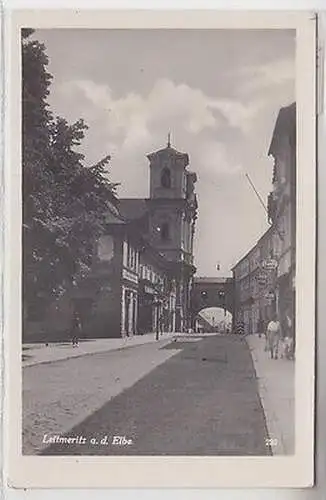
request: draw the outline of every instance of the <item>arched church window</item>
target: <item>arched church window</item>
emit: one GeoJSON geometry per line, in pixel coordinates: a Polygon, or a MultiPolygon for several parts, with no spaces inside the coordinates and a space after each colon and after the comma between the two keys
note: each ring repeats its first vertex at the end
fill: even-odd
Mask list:
{"type": "Polygon", "coordinates": [[[165,188],[171,188],[171,173],[169,168],[165,167],[162,171],[161,176],[161,186],[165,188]]]}
{"type": "Polygon", "coordinates": [[[161,239],[165,241],[169,239],[170,236],[169,225],[167,222],[163,222],[161,226],[161,239]]]}

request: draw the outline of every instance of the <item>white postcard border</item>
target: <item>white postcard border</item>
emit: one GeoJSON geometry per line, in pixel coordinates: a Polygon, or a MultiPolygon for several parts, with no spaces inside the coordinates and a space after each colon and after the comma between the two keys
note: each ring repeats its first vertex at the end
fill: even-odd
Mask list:
{"type": "Polygon", "coordinates": [[[316,147],[315,112],[315,41],[316,18],[313,12],[274,12],[168,11],[52,11],[14,11],[6,26],[8,45],[6,53],[7,74],[6,91],[6,158],[5,173],[6,189],[5,298],[6,409],[5,418],[6,439],[5,446],[5,472],[9,485],[20,488],[73,487],[81,488],[92,487],[230,487],[235,488],[256,487],[301,487],[313,485],[314,418],[315,298],[315,254],[316,180],[315,151],[316,147]],[[296,452],[294,456],[274,457],[98,457],[45,457],[21,455],[21,286],[20,282],[21,270],[21,182],[20,159],[21,151],[20,72],[20,27],[47,28],[56,27],[148,29],[156,28],[247,29],[273,29],[292,28],[297,30],[297,48],[296,77],[298,174],[297,191],[297,269],[296,278],[297,300],[296,418],[296,452]]]}

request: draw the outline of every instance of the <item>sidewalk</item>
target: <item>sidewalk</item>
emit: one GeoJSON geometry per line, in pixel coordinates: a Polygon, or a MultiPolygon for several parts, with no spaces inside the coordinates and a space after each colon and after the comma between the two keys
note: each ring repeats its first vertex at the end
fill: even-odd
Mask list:
{"type": "Polygon", "coordinates": [[[271,440],[271,447],[274,455],[294,454],[295,432],[295,402],[294,398],[295,392],[295,362],[285,359],[270,359],[269,354],[264,351],[265,343],[265,338],[257,335],[247,335],[246,340],[251,352],[258,381],[260,397],[264,410],[269,436],[271,440]]]}
{"type": "Polygon", "coordinates": [[[23,355],[22,366],[24,367],[31,366],[42,363],[48,363],[77,357],[89,354],[93,354],[103,352],[117,350],[153,342],[157,342],[161,343],[170,342],[174,336],[179,335],[176,333],[161,333],[158,342],[155,333],[141,335],[136,335],[129,337],[106,339],[108,338],[94,339],[81,339],[78,347],[72,347],[71,342],[59,343],[49,343],[47,347],[45,344],[23,344],[22,357],[23,355]]]}

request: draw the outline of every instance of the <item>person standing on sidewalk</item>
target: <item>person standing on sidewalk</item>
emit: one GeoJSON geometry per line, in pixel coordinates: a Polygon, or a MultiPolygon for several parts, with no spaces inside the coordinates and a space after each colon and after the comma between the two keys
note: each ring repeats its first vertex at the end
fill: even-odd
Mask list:
{"type": "Polygon", "coordinates": [[[293,328],[291,315],[290,308],[288,308],[285,313],[285,315],[283,325],[283,335],[284,351],[283,355],[288,359],[293,359],[294,355],[293,344],[293,328]]]}
{"type": "Polygon", "coordinates": [[[72,324],[72,346],[74,347],[78,347],[79,343],[79,339],[81,330],[81,322],[79,314],[77,311],[74,311],[73,319],[72,324]]]}
{"type": "Polygon", "coordinates": [[[257,327],[258,333],[259,338],[261,338],[261,337],[264,333],[264,322],[262,318],[259,318],[257,327]]]}

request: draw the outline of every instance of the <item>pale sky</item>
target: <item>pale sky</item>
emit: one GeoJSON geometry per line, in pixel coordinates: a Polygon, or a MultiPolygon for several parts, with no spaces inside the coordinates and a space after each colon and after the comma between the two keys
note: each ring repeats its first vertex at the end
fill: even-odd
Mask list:
{"type": "Polygon", "coordinates": [[[248,183],[244,173],[249,174],[257,189],[265,200],[271,188],[272,161],[267,154],[279,109],[294,102],[295,31],[286,30],[76,30],[53,30],[37,30],[34,37],[45,43],[50,62],[49,69],[54,78],[49,101],[54,112],[70,121],[83,118],[89,126],[82,150],[91,165],[109,153],[112,157],[110,172],[112,180],[122,182],[117,195],[124,197],[149,197],[149,170],[146,155],[165,146],[170,130],[172,146],[190,155],[190,170],[198,174],[197,190],[199,207],[195,245],[195,262],[198,276],[228,276],[231,267],[251,248],[268,226],[265,212],[248,183]],[[218,262],[221,268],[219,272],[215,269],[218,262]]]}
{"type": "Polygon", "coordinates": [[[228,325],[232,322],[232,314],[226,310],[226,314],[224,314],[224,310],[222,308],[210,307],[211,308],[206,308],[202,310],[201,310],[199,314],[205,318],[212,326],[216,326],[220,323],[222,322],[228,325]]]}

